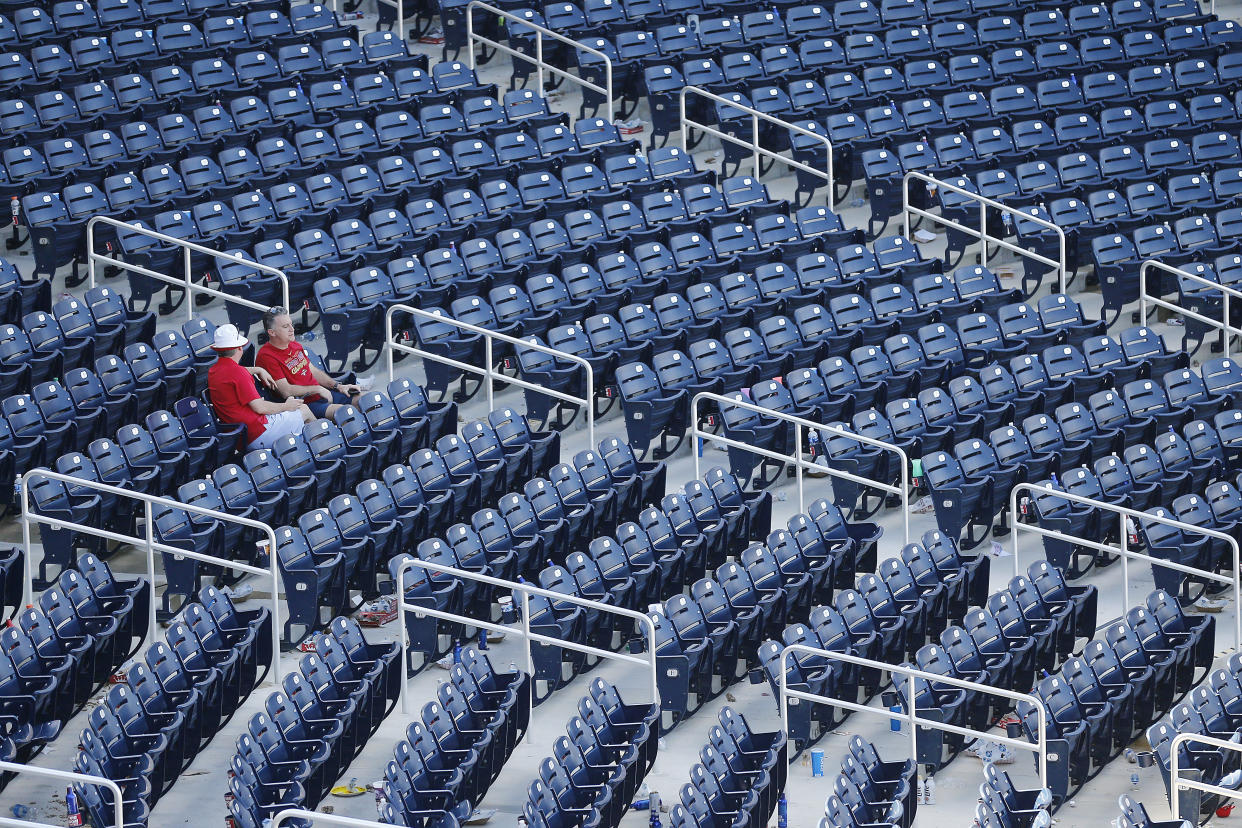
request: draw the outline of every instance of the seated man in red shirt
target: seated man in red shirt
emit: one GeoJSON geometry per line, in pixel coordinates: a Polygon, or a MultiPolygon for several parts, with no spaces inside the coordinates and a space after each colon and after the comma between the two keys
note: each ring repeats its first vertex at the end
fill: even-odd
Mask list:
{"type": "Polygon", "coordinates": [[[208,390],[214,410],[221,421],[228,423],[243,423],[247,429],[245,440],[246,449],[271,448],[277,439],[287,435],[300,433],[304,423],[313,420],[312,412],[297,397],[289,397],[284,403],[275,403],[262,398],[255,385],[255,377],[269,386],[275,386],[268,372],[261,368],[248,369],[239,362],[247,341],[232,324],[225,324],[216,329],[212,346],[219,356],[208,372],[208,390]]]}
{"type": "Polygon", "coordinates": [[[312,365],[303,347],[295,341],[294,326],[287,310],[281,307],[273,307],[263,315],[263,323],[270,339],[256,353],[256,366],[265,369],[273,378],[275,391],[283,395],[302,399],[315,417],[332,419],[342,405],[357,404],[361,388],[355,385],[341,384],[323,371],[312,365]]]}

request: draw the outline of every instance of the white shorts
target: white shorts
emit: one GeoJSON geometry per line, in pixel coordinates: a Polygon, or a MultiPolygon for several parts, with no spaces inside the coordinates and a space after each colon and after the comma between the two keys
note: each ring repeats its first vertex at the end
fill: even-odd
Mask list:
{"type": "Polygon", "coordinates": [[[301,433],[303,426],[303,419],[300,411],[285,411],[265,416],[266,425],[263,433],[248,445],[248,450],[261,449],[271,449],[276,440],[284,436],[301,433]]]}

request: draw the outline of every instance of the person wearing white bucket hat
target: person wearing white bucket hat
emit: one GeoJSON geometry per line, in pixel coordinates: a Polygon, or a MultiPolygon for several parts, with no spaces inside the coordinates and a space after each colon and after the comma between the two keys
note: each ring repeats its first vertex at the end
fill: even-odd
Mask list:
{"type": "Polygon", "coordinates": [[[225,324],[216,329],[212,346],[219,356],[208,372],[208,390],[214,410],[222,422],[244,424],[247,430],[246,449],[270,448],[280,437],[300,432],[304,423],[313,420],[312,412],[297,397],[288,397],[283,403],[275,403],[262,398],[255,385],[256,378],[270,388],[275,388],[271,375],[262,368],[246,368],[240,364],[240,358],[248,343],[233,324],[225,324]]]}

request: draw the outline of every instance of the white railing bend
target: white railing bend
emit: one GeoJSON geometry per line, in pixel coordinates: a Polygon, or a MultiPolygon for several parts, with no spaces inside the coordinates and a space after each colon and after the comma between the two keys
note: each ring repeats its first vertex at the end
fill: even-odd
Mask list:
{"type": "MultiPolygon", "coordinates": [[[[515,582],[419,559],[412,556],[406,559],[395,574],[397,591],[403,670],[408,669],[409,635],[405,622],[405,612],[411,612],[417,617],[425,616],[501,633],[514,633],[513,627],[408,603],[405,599],[406,572],[416,568],[489,585],[510,591],[516,598],[520,596],[520,634],[525,642],[527,672],[531,677],[532,707],[535,693],[533,647],[535,643],[555,646],[602,658],[645,667],[650,671],[650,686],[653,702],[658,708],[660,701],[656,648],[656,628],[653,620],[642,612],[597,601],[541,588],[525,582],[515,582]],[[529,598],[533,595],[629,619],[642,626],[646,643],[646,657],[601,649],[531,631],[529,619],[529,598]]],[[[402,713],[409,715],[407,682],[404,672],[401,693],[402,713]]]]}
{"type": "MultiPolygon", "coordinates": [[[[1128,520],[1138,521],[1145,520],[1170,526],[1190,534],[1205,535],[1225,542],[1231,548],[1233,572],[1239,573],[1240,553],[1239,543],[1233,536],[1218,530],[1195,525],[1149,512],[1144,512],[1077,495],[1039,484],[1019,483],[1010,492],[1010,525],[1012,529],[1011,546],[1015,575],[1023,575],[1019,558],[1019,535],[1024,532],[1052,538],[1099,551],[1119,554],[1121,559],[1123,616],[1129,611],[1130,576],[1129,561],[1138,560],[1186,574],[1228,585],[1233,589],[1235,606],[1242,607],[1242,579],[1200,569],[1132,550],[1129,546],[1128,520]],[[1119,545],[1106,544],[1097,539],[1083,538],[1037,525],[1022,523],[1018,495],[1023,492],[1051,495],[1080,505],[1113,513],[1119,518],[1119,545]]],[[[1242,648],[1242,612],[1235,615],[1235,648],[1242,648]]]]}
{"type": "MultiPolygon", "coordinates": [[[[1202,734],[1183,732],[1179,732],[1171,742],[1170,788],[1169,793],[1171,816],[1174,820],[1182,819],[1179,793],[1184,790],[1193,790],[1216,795],[1226,799],[1242,799],[1242,791],[1195,780],[1181,778],[1179,751],[1181,745],[1192,742],[1209,745],[1219,749],[1242,753],[1242,744],[1202,734]]],[[[1189,818],[1195,825],[1199,821],[1196,813],[1189,818]]]]}
{"type": "Polygon", "coordinates": [[[281,681],[280,656],[281,648],[280,589],[281,585],[275,534],[272,527],[262,522],[158,496],[80,478],[37,467],[17,477],[16,486],[20,496],[22,533],[24,552],[24,603],[33,604],[33,573],[31,524],[47,525],[57,529],[67,529],[112,541],[141,547],[145,549],[147,575],[152,593],[148,623],[148,641],[157,640],[157,629],[155,590],[155,552],[159,552],[192,559],[268,578],[271,590],[273,652],[271,669],[276,683],[281,681]],[[158,505],[182,510],[188,513],[242,526],[261,532],[266,538],[269,565],[266,569],[161,543],[155,539],[153,507],[158,505]],[[143,502],[143,537],[130,536],[97,527],[50,518],[32,509],[29,500],[29,483],[38,479],[56,480],[69,485],[143,502]]]}
{"type": "Polygon", "coordinates": [[[1036,696],[963,679],[923,671],[912,667],[895,665],[841,652],[824,650],[800,644],[790,644],[782,648],[780,665],[779,700],[783,728],[789,733],[789,702],[794,700],[833,706],[852,711],[877,715],[890,719],[901,719],[908,725],[912,758],[918,762],[918,728],[937,730],[966,737],[994,742],[1035,754],[1041,785],[1048,788],[1047,764],[1049,757],[1047,732],[1048,713],[1042,701],[1036,696]],[[1002,698],[1011,702],[1027,702],[1037,710],[1038,730],[1036,743],[922,718],[917,715],[915,679],[1002,698]],[[895,688],[899,679],[907,682],[906,696],[908,711],[890,710],[788,688],[786,667],[789,657],[798,654],[810,655],[890,673],[895,688]]]}
{"type": "MultiPolygon", "coordinates": [[[[0,772],[9,772],[19,774],[27,774],[52,779],[58,782],[75,783],[94,785],[106,788],[111,792],[113,799],[112,807],[113,817],[111,823],[97,828],[125,828],[123,797],[121,789],[115,781],[107,778],[56,769],[47,768],[4,761],[0,761],[0,772]]],[[[56,828],[63,823],[52,824],[5,817],[0,817],[0,826],[13,826],[13,828],[56,828]]]]}
{"type": "Polygon", "coordinates": [[[1188,319],[1192,319],[1222,333],[1224,358],[1230,357],[1231,337],[1242,336],[1242,330],[1230,323],[1231,299],[1235,301],[1242,300],[1242,291],[1221,284],[1154,259],[1147,259],[1139,267],[1139,296],[1141,324],[1147,325],[1148,305],[1158,307],[1188,319]],[[1148,274],[1154,268],[1221,294],[1222,312],[1220,320],[1210,318],[1148,292],[1148,274]]]}
{"type": "Polygon", "coordinates": [[[780,162],[793,169],[823,179],[827,185],[829,202],[834,196],[834,163],[832,145],[828,136],[805,128],[729,99],[694,86],[686,86],[681,90],[679,98],[682,150],[689,153],[689,129],[693,128],[718,139],[751,150],[753,161],[753,178],[760,178],[761,159],[765,157],[780,162]],[[825,151],[825,169],[821,170],[761,146],[759,140],[761,121],[796,134],[808,137],[824,145],[825,151]],[[687,98],[692,95],[726,106],[749,117],[753,139],[748,142],[713,126],[695,121],[687,115],[687,98]]]}
{"type": "Polygon", "coordinates": [[[194,282],[191,263],[192,253],[208,256],[218,261],[230,263],[240,262],[251,268],[277,277],[281,284],[283,307],[290,308],[288,279],[284,272],[276,268],[259,263],[239,254],[231,254],[155,231],[130,222],[125,222],[105,216],[94,216],[87,223],[87,259],[89,283],[92,288],[96,285],[96,266],[99,262],[182,288],[186,291],[187,320],[194,318],[195,296],[201,294],[223,299],[227,302],[262,312],[270,307],[229,293],[194,282]],[[163,244],[181,248],[183,252],[183,278],[179,279],[99,252],[94,247],[95,228],[100,224],[149,237],[163,244]]]}
{"type": "Polygon", "coordinates": [[[915,215],[952,228],[967,235],[980,240],[980,265],[987,267],[987,243],[992,242],[1003,249],[1058,270],[1058,292],[1066,293],[1068,279],[1067,264],[1067,243],[1064,230],[1056,224],[1043,218],[1024,212],[1021,207],[1008,205],[920,172],[912,171],[905,174],[902,187],[902,212],[904,236],[911,239],[911,215],[915,215]],[[1057,235],[1059,244],[1059,258],[1054,260],[1001,238],[989,234],[987,230],[987,213],[989,209],[1020,218],[1052,231],[1057,235]],[[910,185],[911,181],[920,181],[941,191],[950,191],[979,204],[980,226],[978,230],[911,204],[910,199],[910,185]]]}
{"type": "Polygon", "coordinates": [[[590,362],[583,358],[542,344],[496,332],[443,315],[402,304],[396,304],[389,307],[385,315],[385,336],[389,382],[396,378],[394,367],[394,351],[399,351],[484,377],[489,411],[494,408],[494,384],[496,380],[584,408],[590,446],[595,446],[594,413],[595,375],[590,362]],[[513,377],[496,371],[494,367],[494,342],[501,342],[517,347],[528,348],[580,366],[585,371],[585,397],[579,397],[535,384],[519,377],[513,377]],[[463,331],[484,337],[485,365],[481,368],[395,340],[393,318],[397,312],[420,318],[438,321],[463,331]]]}
{"type": "Polygon", "coordinates": [[[612,60],[604,53],[546,27],[525,19],[520,16],[479,0],[471,0],[466,9],[468,59],[471,70],[476,68],[475,44],[478,43],[534,65],[537,71],[539,96],[545,94],[545,71],[604,96],[606,108],[607,119],[612,119],[614,111],[614,69],[612,60]],[[544,38],[549,38],[564,44],[576,51],[592,55],[605,66],[605,86],[601,86],[552,64],[544,59],[544,38]],[[473,12],[476,8],[498,17],[515,27],[523,27],[535,33],[535,57],[531,56],[507,44],[500,43],[475,32],[473,12]]]}
{"type": "Polygon", "coordinates": [[[909,485],[910,463],[906,452],[898,446],[851,432],[838,426],[827,425],[765,408],[748,401],[710,392],[699,392],[692,400],[690,410],[690,432],[695,463],[695,478],[701,479],[700,441],[713,441],[730,447],[794,466],[798,492],[798,511],[805,512],[804,470],[818,475],[825,474],[900,497],[904,532],[904,543],[910,543],[909,508],[909,485]],[[860,476],[829,466],[818,465],[805,457],[802,448],[802,435],[811,430],[846,438],[896,455],[900,470],[900,486],[860,476]],[[700,427],[700,403],[710,401],[719,406],[733,406],[791,424],[794,431],[794,454],[786,455],[704,430],[700,427]]]}

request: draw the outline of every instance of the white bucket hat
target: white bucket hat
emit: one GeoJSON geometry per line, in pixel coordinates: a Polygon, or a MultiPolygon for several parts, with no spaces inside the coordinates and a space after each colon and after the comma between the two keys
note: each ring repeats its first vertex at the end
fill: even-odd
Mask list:
{"type": "Polygon", "coordinates": [[[225,324],[215,329],[212,348],[216,350],[231,350],[245,347],[248,343],[247,339],[240,334],[236,326],[232,324],[225,324]]]}

